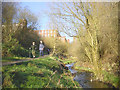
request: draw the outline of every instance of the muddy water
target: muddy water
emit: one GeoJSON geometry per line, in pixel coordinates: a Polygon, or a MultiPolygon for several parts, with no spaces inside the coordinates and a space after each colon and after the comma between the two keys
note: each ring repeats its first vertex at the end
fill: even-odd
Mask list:
{"type": "Polygon", "coordinates": [[[74,63],[66,65],[71,72],[73,75],[74,73],[74,81],[77,81],[80,85],[82,88],[114,88],[112,86],[99,81],[95,81],[93,75],[94,77],[93,73],[84,71],[77,72],[77,71],[71,68],[72,66],[73,68],[74,63]]]}

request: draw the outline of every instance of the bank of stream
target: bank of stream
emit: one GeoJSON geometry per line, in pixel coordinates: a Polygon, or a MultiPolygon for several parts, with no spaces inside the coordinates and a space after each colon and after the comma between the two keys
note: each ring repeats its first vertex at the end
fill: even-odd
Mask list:
{"type": "Polygon", "coordinates": [[[68,69],[74,76],[74,81],[77,81],[80,85],[80,87],[85,88],[113,88],[115,87],[111,85],[100,81],[96,81],[94,78],[94,74],[91,72],[82,70],[80,71],[75,70],[72,68],[74,65],[74,63],[70,64],[64,65],[69,68],[68,69]]]}

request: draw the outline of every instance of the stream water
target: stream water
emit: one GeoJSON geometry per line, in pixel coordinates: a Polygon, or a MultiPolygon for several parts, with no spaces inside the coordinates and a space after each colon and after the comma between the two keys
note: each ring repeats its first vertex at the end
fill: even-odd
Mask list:
{"type": "Polygon", "coordinates": [[[70,64],[67,64],[66,67],[68,67],[68,68],[73,75],[74,73],[74,80],[78,82],[82,88],[114,88],[112,86],[105,83],[99,81],[95,81],[93,76],[94,76],[92,72],[83,71],[79,71],[79,72],[73,69],[72,68],[74,64],[74,63],[70,64]]]}

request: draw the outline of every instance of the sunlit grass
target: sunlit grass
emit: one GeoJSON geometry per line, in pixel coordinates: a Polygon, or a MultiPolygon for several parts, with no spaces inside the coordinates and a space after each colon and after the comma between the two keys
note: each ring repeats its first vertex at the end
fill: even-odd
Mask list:
{"type": "Polygon", "coordinates": [[[4,57],[3,59],[2,57],[2,62],[9,62],[16,61],[22,59],[26,59],[26,57],[4,57]]]}
{"type": "MultiPolygon", "coordinates": [[[[32,58],[32,54],[31,57],[16,57],[18,56],[10,57],[3,57],[2,60],[3,63],[8,62],[18,61],[19,60],[28,59],[32,58]]],[[[36,52],[36,58],[40,57],[39,56],[39,52],[36,52]]],[[[45,53],[44,52],[44,54],[45,54],[45,53]]]]}
{"type": "MultiPolygon", "coordinates": [[[[120,83],[119,84],[120,78],[119,77],[114,75],[114,74],[107,72],[104,70],[103,72],[102,70],[103,77],[104,75],[103,81],[113,84],[115,87],[118,87],[120,83]]],[[[120,87],[119,86],[119,88],[120,88],[120,87]]]]}
{"type": "Polygon", "coordinates": [[[73,81],[71,79],[72,76],[69,76],[66,74],[63,73],[70,73],[66,71],[64,72],[62,71],[59,66],[59,62],[58,61],[48,57],[45,58],[37,59],[30,61],[24,62],[17,64],[5,66],[4,65],[2,69],[3,75],[3,88],[9,87],[10,88],[17,88],[15,87],[22,88],[51,88],[56,87],[60,88],[71,87],[75,87],[75,83],[77,88],[78,86],[79,88],[79,84],[76,82],[73,83],[73,81]],[[59,84],[58,82],[59,80],[59,84]]]}

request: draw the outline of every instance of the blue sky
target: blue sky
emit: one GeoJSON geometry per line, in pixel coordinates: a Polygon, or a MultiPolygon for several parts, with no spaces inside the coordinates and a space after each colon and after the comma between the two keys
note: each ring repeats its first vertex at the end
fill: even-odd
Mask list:
{"type": "Polygon", "coordinates": [[[30,9],[30,11],[34,13],[38,18],[38,23],[40,27],[38,27],[38,30],[42,29],[40,30],[47,29],[46,25],[49,20],[49,17],[44,13],[50,10],[48,4],[49,3],[41,2],[22,2],[21,5],[23,7],[30,9]]]}
{"type": "MultiPolygon", "coordinates": [[[[50,29],[48,26],[49,21],[50,19],[48,15],[47,14],[49,11],[50,13],[50,6],[49,8],[50,2],[23,2],[20,4],[22,8],[27,8],[32,12],[38,17],[38,25],[37,29],[39,30],[43,30],[50,29]]],[[[71,39],[69,40],[72,41],[72,38],[71,38],[65,34],[64,33],[60,33],[62,37],[63,36],[66,36],[67,39],[71,39]]]]}

